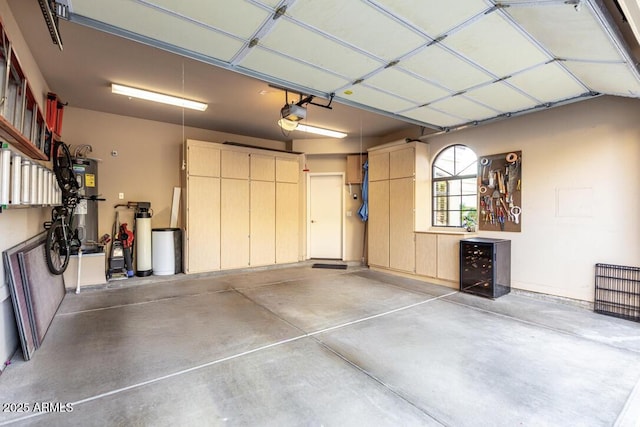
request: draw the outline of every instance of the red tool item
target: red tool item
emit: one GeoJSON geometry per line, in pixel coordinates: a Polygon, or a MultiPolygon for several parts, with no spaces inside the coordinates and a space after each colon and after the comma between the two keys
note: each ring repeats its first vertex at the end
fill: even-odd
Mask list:
{"type": "Polygon", "coordinates": [[[57,107],[55,129],[55,133],[59,135],[62,135],[62,125],[64,108],[65,104],[59,101],[57,101],[56,106],[57,107]]]}
{"type": "Polygon", "coordinates": [[[123,253],[128,277],[132,277],[134,273],[133,269],[133,265],[131,248],[133,244],[134,238],[134,233],[127,229],[127,222],[120,225],[119,239],[122,243],[123,249],[123,253]]]}
{"type": "Polygon", "coordinates": [[[46,114],[46,122],[49,129],[53,131],[57,121],[57,95],[53,93],[49,92],[47,95],[46,114]]]}
{"type": "Polygon", "coordinates": [[[123,247],[128,248],[132,247],[133,243],[134,236],[132,232],[131,231],[127,229],[127,223],[124,223],[120,225],[120,229],[119,240],[121,240],[123,247]]]}
{"type": "Polygon", "coordinates": [[[55,93],[50,92],[47,94],[46,115],[46,120],[47,126],[51,132],[59,136],[61,135],[62,131],[62,127],[63,113],[66,103],[61,102],[58,97],[55,93]]]}

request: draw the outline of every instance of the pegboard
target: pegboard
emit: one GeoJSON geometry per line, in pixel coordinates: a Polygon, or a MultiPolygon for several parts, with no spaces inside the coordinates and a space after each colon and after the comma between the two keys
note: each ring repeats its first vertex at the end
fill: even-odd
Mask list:
{"type": "Polygon", "coordinates": [[[523,218],[521,205],[522,199],[522,151],[517,151],[479,157],[478,163],[478,191],[479,203],[478,220],[479,230],[488,231],[520,232],[523,218]]]}

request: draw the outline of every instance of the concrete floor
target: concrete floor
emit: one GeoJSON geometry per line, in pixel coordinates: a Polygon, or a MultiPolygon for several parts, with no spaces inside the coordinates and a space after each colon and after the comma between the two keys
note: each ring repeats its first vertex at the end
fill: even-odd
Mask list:
{"type": "Polygon", "coordinates": [[[122,284],[113,289],[89,290],[67,295],[41,347],[30,362],[22,362],[19,352],[0,378],[1,424],[34,425],[136,425],[145,426],[208,425],[290,426],[309,425],[408,426],[421,425],[474,426],[635,426],[640,419],[640,324],[599,315],[576,306],[514,293],[493,301],[412,280],[353,267],[345,270],[314,269],[304,265],[248,272],[122,284]],[[71,403],[72,412],[43,413],[40,402],[71,403]],[[9,412],[8,402],[23,403],[28,412],[9,412]]]}

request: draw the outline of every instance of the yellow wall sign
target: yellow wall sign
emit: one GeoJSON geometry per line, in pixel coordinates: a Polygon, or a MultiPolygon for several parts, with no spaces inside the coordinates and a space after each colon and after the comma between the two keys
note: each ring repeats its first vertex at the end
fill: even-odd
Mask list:
{"type": "Polygon", "coordinates": [[[95,175],[93,174],[85,174],[85,186],[88,187],[95,187],[95,175]]]}

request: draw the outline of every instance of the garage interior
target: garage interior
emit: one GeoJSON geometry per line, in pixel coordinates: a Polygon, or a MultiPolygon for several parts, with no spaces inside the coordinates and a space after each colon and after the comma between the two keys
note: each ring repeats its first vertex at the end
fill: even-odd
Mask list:
{"type": "MultiPolygon", "coordinates": [[[[139,277],[81,285],[64,276],[60,303],[35,352],[24,358],[12,300],[13,273],[2,268],[0,351],[6,361],[0,378],[1,424],[36,425],[354,425],[640,425],[640,309],[632,308],[626,320],[594,313],[596,264],[638,269],[640,161],[638,5],[630,1],[489,1],[439,2],[246,0],[235,4],[159,1],[60,1],[59,42],[54,44],[38,1],[1,0],[1,25],[32,98],[31,107],[44,113],[48,92],[55,92],[65,104],[60,138],[73,148],[88,146],[87,157],[98,159],[97,186],[105,202],[97,203],[97,236],[111,235],[117,204],[146,201],[152,205],[151,226],[160,230],[176,220],[183,237],[181,272],[175,275],[139,277]],[[460,248],[472,239],[508,242],[508,293],[486,298],[461,291],[465,267],[460,248]],[[437,159],[454,146],[478,156],[471,173],[475,219],[462,225],[463,208],[442,223],[437,159]],[[193,111],[112,94],[114,83],[207,103],[207,111],[193,111]],[[484,183],[483,159],[498,164],[517,166],[518,179],[503,179],[507,191],[484,183]],[[305,110],[294,131],[277,124],[294,105],[305,110]],[[345,138],[322,137],[301,131],[303,125],[345,132],[345,138]],[[327,211],[338,216],[337,227],[324,228],[327,211]],[[175,188],[181,189],[179,215],[173,207],[175,188]],[[501,222],[486,213],[495,201],[501,222]]],[[[1,250],[6,251],[41,233],[52,212],[50,204],[8,204],[0,211],[1,250]]],[[[51,169],[45,149],[5,137],[8,151],[51,169]]],[[[635,287],[630,302],[640,304],[640,282],[626,278],[635,287]]],[[[136,222],[131,209],[120,209],[121,222],[136,222]]]]}

